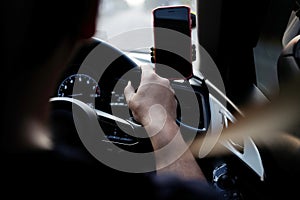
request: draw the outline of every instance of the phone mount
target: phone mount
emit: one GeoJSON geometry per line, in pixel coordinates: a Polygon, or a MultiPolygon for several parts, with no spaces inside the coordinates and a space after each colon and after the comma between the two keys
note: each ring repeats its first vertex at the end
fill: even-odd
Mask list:
{"type": "MultiPolygon", "coordinates": [[[[154,63],[156,63],[155,54],[155,49],[156,48],[152,47],[150,49],[151,62],[154,63]]],[[[196,61],[196,46],[194,43],[192,46],[192,62],[196,61]]]]}

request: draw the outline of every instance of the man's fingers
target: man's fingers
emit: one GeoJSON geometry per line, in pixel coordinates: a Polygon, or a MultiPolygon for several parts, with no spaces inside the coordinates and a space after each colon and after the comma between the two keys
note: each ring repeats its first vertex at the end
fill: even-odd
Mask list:
{"type": "Polygon", "coordinates": [[[135,94],[135,91],[131,84],[131,81],[128,81],[128,83],[124,90],[124,93],[127,104],[129,104],[129,102],[134,94],[135,94]]]}
{"type": "Polygon", "coordinates": [[[143,65],[139,66],[141,67],[142,74],[141,76],[141,80],[142,82],[149,78],[150,75],[150,77],[154,74],[155,74],[154,70],[152,66],[148,64],[143,65]]]}
{"type": "Polygon", "coordinates": [[[142,71],[143,72],[147,71],[151,71],[154,72],[154,71],[153,67],[149,64],[145,64],[140,66],[142,71]]]}
{"type": "Polygon", "coordinates": [[[170,89],[173,94],[175,94],[175,92],[172,88],[170,84],[170,81],[166,78],[161,77],[155,73],[154,69],[151,65],[147,64],[146,65],[142,65],[140,66],[142,71],[141,84],[140,84],[141,86],[147,84],[157,84],[163,86],[164,86],[169,89],[170,89]]]}

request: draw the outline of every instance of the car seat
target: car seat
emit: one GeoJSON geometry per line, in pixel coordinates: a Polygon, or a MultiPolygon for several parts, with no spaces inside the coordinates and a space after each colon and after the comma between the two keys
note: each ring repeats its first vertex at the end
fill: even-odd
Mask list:
{"type": "Polygon", "coordinates": [[[292,12],[291,17],[288,24],[282,40],[283,48],[283,49],[278,59],[277,66],[277,74],[279,83],[279,87],[282,87],[283,84],[295,76],[300,72],[300,28],[299,11],[297,12],[292,12]]]}

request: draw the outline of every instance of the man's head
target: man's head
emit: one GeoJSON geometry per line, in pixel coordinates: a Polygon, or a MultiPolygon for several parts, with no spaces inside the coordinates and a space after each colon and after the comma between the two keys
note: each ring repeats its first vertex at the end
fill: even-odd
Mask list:
{"type": "MultiPolygon", "coordinates": [[[[4,43],[7,48],[5,52],[8,53],[12,53],[11,57],[15,57],[19,56],[23,59],[22,63],[27,60],[42,61],[45,59],[46,54],[51,53],[60,44],[63,39],[68,38],[72,41],[93,36],[95,29],[95,23],[98,7],[98,0],[77,0],[79,1],[64,0],[60,1],[56,0],[52,1],[26,0],[20,1],[6,1],[2,7],[3,11],[2,13],[4,21],[4,37],[2,37],[4,43]]],[[[36,63],[30,63],[33,65],[36,63]]]]}
{"type": "MultiPolygon", "coordinates": [[[[92,37],[95,32],[96,21],[99,4],[99,0],[80,0],[76,1],[66,0],[31,0],[9,1],[1,1],[1,17],[3,30],[1,34],[1,50],[3,58],[1,64],[2,73],[1,85],[2,91],[5,96],[5,105],[4,112],[5,120],[3,133],[9,133],[5,136],[21,132],[24,120],[30,117],[46,121],[47,112],[46,109],[49,97],[53,94],[55,85],[60,75],[65,68],[71,55],[79,41],[92,37]]],[[[16,136],[9,136],[10,139],[16,136]]]]}

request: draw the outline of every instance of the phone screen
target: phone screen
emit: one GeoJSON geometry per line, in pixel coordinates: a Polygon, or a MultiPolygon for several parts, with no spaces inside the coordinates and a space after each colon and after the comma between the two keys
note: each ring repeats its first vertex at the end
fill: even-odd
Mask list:
{"type": "Polygon", "coordinates": [[[186,6],[173,6],[171,7],[160,7],[153,10],[154,24],[154,42],[155,48],[154,52],[155,64],[155,69],[156,73],[163,77],[170,79],[186,79],[190,78],[193,74],[191,54],[192,53],[191,44],[191,19],[190,8],[186,6]]]}

